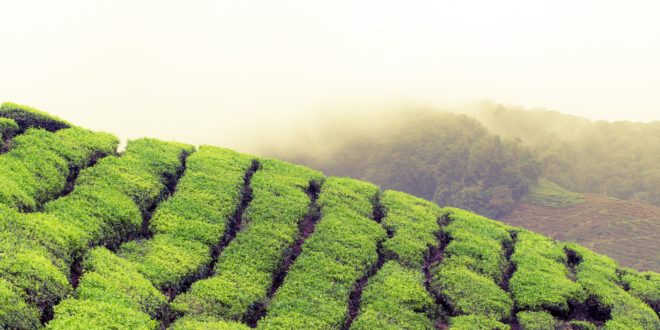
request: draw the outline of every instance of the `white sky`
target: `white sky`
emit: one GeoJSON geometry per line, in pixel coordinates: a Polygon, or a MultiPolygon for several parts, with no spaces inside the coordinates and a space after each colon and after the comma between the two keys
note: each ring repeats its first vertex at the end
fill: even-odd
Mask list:
{"type": "Polygon", "coordinates": [[[483,99],[530,108],[541,107],[598,119],[660,120],[660,0],[599,1],[595,0],[417,1],[304,0],[276,1],[32,1],[0,0],[0,101],[12,101],[37,107],[89,128],[106,130],[124,137],[147,135],[190,142],[236,146],[245,132],[262,133],[273,127],[286,127],[302,116],[336,104],[386,104],[400,102],[456,104],[483,99]]]}

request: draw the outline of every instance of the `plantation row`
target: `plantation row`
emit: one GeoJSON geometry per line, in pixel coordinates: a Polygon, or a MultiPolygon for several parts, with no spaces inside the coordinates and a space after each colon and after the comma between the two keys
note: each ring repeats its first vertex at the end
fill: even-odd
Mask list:
{"type": "Polygon", "coordinates": [[[552,329],[566,325],[576,329],[660,329],[658,310],[660,299],[660,274],[619,268],[612,260],[571,243],[562,243],[458,209],[443,209],[430,202],[396,191],[380,192],[377,186],[356,180],[330,177],[303,167],[208,146],[199,148],[149,139],[129,141],[125,152],[116,155],[117,138],[87,131],[27,108],[5,103],[0,109],[0,116],[8,119],[7,147],[0,160],[0,328],[103,329],[252,329],[431,329],[447,325],[453,329],[552,329]]]}

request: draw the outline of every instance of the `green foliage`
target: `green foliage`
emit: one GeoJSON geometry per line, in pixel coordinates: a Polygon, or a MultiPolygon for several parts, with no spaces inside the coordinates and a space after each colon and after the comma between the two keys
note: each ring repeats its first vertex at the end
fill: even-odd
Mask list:
{"type": "Polygon", "coordinates": [[[156,286],[171,293],[179,293],[185,280],[196,278],[205,272],[211,260],[211,248],[218,244],[227,223],[240,201],[245,173],[251,165],[251,160],[248,156],[224,149],[204,146],[187,159],[187,170],[179,181],[174,195],[158,206],[150,223],[150,229],[155,232],[154,239],[127,243],[121,246],[120,255],[137,263],[138,270],[156,286]]]}
{"type": "Polygon", "coordinates": [[[511,259],[516,266],[516,270],[509,282],[509,287],[517,307],[523,310],[546,310],[558,313],[568,313],[570,304],[576,305],[583,302],[587,297],[581,286],[567,278],[568,272],[564,264],[567,260],[562,245],[556,244],[546,237],[524,230],[519,230],[515,239],[517,239],[511,259]]]}
{"type": "Polygon", "coordinates": [[[3,232],[0,235],[0,278],[5,279],[16,289],[23,293],[26,302],[31,306],[37,307],[42,311],[47,307],[53,305],[72,291],[67,278],[62,270],[63,266],[44,248],[27,240],[15,236],[11,233],[3,232]]]}
{"type": "Polygon", "coordinates": [[[584,202],[584,197],[580,194],[569,191],[550,181],[544,178],[539,178],[538,184],[530,189],[529,194],[523,198],[528,202],[551,207],[566,207],[576,205],[584,202]]]}
{"type": "Polygon", "coordinates": [[[124,329],[147,330],[154,330],[158,329],[158,322],[150,318],[149,315],[121,304],[111,302],[67,299],[55,307],[55,312],[56,318],[47,324],[46,329],[55,330],[75,330],[102,329],[124,329]]]}
{"type": "Polygon", "coordinates": [[[176,321],[169,329],[174,330],[247,330],[252,329],[244,324],[234,322],[221,321],[213,318],[206,317],[202,318],[197,318],[185,317],[176,321]]]}
{"type": "Polygon", "coordinates": [[[523,330],[555,330],[555,322],[554,317],[550,314],[546,312],[539,312],[526,311],[517,313],[517,318],[519,323],[523,330]]]}
{"type": "Polygon", "coordinates": [[[509,326],[498,321],[487,317],[475,315],[468,315],[464,316],[452,317],[450,320],[450,329],[455,330],[510,330],[509,326]]]}
{"type": "Polygon", "coordinates": [[[210,247],[217,244],[225,229],[226,224],[242,197],[241,191],[245,174],[251,164],[251,158],[247,156],[225,149],[203,146],[197,152],[188,158],[186,172],[180,180],[178,185],[176,194],[160,205],[150,222],[150,229],[157,234],[168,234],[186,240],[196,240],[210,247]]]}
{"type": "Polygon", "coordinates": [[[588,293],[596,299],[599,310],[605,313],[609,312],[611,316],[610,320],[606,322],[604,329],[655,329],[660,328],[660,321],[656,313],[648,306],[622,289],[618,284],[619,279],[616,263],[608,257],[597,254],[575,244],[567,244],[567,248],[578,256],[581,261],[576,268],[577,282],[583,286],[588,293]]]}
{"type": "Polygon", "coordinates": [[[25,303],[25,297],[17,291],[14,285],[4,279],[0,278],[0,328],[23,329],[35,329],[40,326],[39,311],[35,308],[25,303]]]}
{"type": "Polygon", "coordinates": [[[278,267],[286,250],[295,241],[298,231],[298,223],[306,216],[310,199],[304,190],[314,181],[322,180],[321,174],[302,167],[271,160],[263,160],[258,171],[253,176],[251,182],[253,198],[243,216],[243,230],[238,233],[235,238],[223,251],[215,268],[215,276],[195,283],[189,293],[179,296],[173,304],[173,309],[190,314],[200,314],[204,313],[221,317],[225,319],[238,320],[245,314],[250,306],[265,299],[272,280],[272,275],[278,267]]]}
{"type": "Polygon", "coordinates": [[[424,277],[420,270],[407,269],[393,261],[387,261],[375,276],[370,279],[362,295],[360,313],[353,323],[351,329],[433,329],[433,323],[429,316],[433,314],[434,301],[424,286],[424,277]]]}
{"type": "Polygon", "coordinates": [[[13,119],[0,117],[0,137],[7,138],[13,136],[15,132],[19,130],[19,127],[17,123],[13,119]]]}
{"type": "Polygon", "coordinates": [[[56,117],[27,106],[8,102],[4,102],[0,107],[0,117],[13,118],[20,128],[20,132],[22,132],[29,128],[36,127],[45,129],[49,131],[56,131],[62,129],[71,127],[72,125],[56,117]]]}
{"type": "Polygon", "coordinates": [[[569,322],[569,323],[573,330],[597,330],[598,328],[593,324],[589,322],[585,321],[574,320],[569,322]]]}
{"type": "Polygon", "coordinates": [[[660,274],[651,272],[638,272],[629,268],[620,269],[621,280],[630,294],[642,300],[648,304],[658,313],[660,312],[660,274]]]}
{"type": "Polygon", "coordinates": [[[506,292],[504,291],[488,277],[479,274],[460,265],[455,266],[448,263],[440,267],[438,271],[434,273],[432,286],[436,289],[444,296],[454,312],[462,314],[486,316],[495,319],[502,319],[510,316],[511,311],[513,307],[513,302],[506,292]]]}
{"type": "Polygon", "coordinates": [[[514,141],[504,141],[491,133],[476,120],[467,116],[422,110],[399,113],[391,118],[374,118],[366,128],[359,130],[324,122],[325,134],[321,135],[319,141],[328,141],[328,146],[323,145],[323,150],[332,150],[326,154],[318,155],[314,149],[308,149],[297,154],[275,154],[280,157],[320,169],[329,174],[357,178],[373,182],[387,189],[400,190],[443,205],[459,207],[494,217],[507,213],[513,208],[514,202],[526,195],[529,187],[535,184],[541,168],[530,151],[514,141]],[[380,123],[382,130],[377,128],[380,123]]]}
{"type": "Polygon", "coordinates": [[[0,180],[5,188],[0,191],[0,202],[20,210],[33,211],[46,201],[53,198],[65,188],[69,174],[73,168],[81,168],[85,166],[94,158],[114,152],[118,142],[114,136],[102,133],[97,133],[77,128],[70,128],[53,133],[39,129],[30,129],[24,134],[14,138],[12,150],[0,157],[0,180]]]}
{"type": "Polygon", "coordinates": [[[660,122],[647,123],[590,121],[586,119],[551,111],[513,109],[500,106],[493,106],[486,109],[476,117],[494,133],[509,139],[517,139],[533,150],[542,166],[542,175],[552,181],[572,191],[595,193],[611,196],[621,199],[640,200],[660,206],[660,172],[657,165],[660,161],[660,122]]]}
{"type": "Polygon", "coordinates": [[[456,209],[447,209],[449,213],[450,223],[443,229],[449,236],[451,240],[444,250],[445,256],[444,264],[465,266],[475,272],[490,278],[496,283],[501,283],[503,275],[508,266],[504,254],[503,247],[512,244],[512,240],[508,231],[510,227],[467,211],[456,209]]]}
{"type": "Polygon", "coordinates": [[[344,178],[328,178],[323,185],[318,200],[323,216],[316,226],[316,231],[303,243],[302,252],[291,267],[283,285],[279,289],[268,307],[268,315],[260,321],[259,326],[265,328],[287,329],[299,327],[326,329],[339,327],[346,317],[347,307],[346,303],[355,282],[366,273],[369,268],[377,262],[377,243],[386,239],[386,232],[379,224],[369,218],[373,210],[372,201],[378,192],[378,187],[367,183],[344,178]]]}
{"type": "Polygon", "coordinates": [[[18,125],[13,119],[0,117],[0,153],[5,151],[9,147],[7,143],[14,135],[19,129],[18,125]]]}
{"type": "Polygon", "coordinates": [[[424,256],[430,246],[437,246],[437,234],[440,230],[438,220],[441,212],[439,207],[432,203],[401,192],[389,190],[384,192],[381,201],[387,215],[382,220],[383,224],[394,234],[383,245],[385,252],[390,258],[395,259],[404,266],[416,268],[421,267],[424,261],[424,256]]]}
{"type": "Polygon", "coordinates": [[[173,177],[181,166],[181,157],[192,150],[190,146],[163,142],[151,139],[130,140],[125,153],[120,157],[104,157],[94,166],[81,171],[74,190],[71,194],[46,204],[44,209],[66,223],[72,223],[79,227],[85,229],[86,239],[91,244],[103,244],[112,245],[138,232],[142,223],[142,214],[153,204],[168,193],[164,184],[168,177],[173,177]]]}
{"type": "Polygon", "coordinates": [[[134,264],[117,256],[106,248],[97,248],[90,251],[83,268],[84,274],[76,291],[77,299],[84,300],[102,301],[126,306],[156,316],[166,302],[166,297],[138,272],[134,264]]]}
{"type": "Polygon", "coordinates": [[[463,314],[484,316],[495,319],[501,319],[509,317],[514,304],[509,295],[499,285],[508,266],[503,250],[504,246],[512,244],[512,240],[508,231],[509,227],[466,211],[455,209],[446,209],[450,223],[443,230],[448,234],[450,241],[444,251],[445,256],[441,263],[432,269],[432,288],[441,294],[455,314],[463,314]]]}
{"type": "Polygon", "coordinates": [[[187,277],[195,277],[203,274],[211,260],[209,247],[195,240],[186,240],[166,234],[157,234],[151,239],[134,241],[123,244],[119,253],[120,256],[134,262],[137,270],[153,283],[157,288],[179,291],[183,280],[187,277]]]}

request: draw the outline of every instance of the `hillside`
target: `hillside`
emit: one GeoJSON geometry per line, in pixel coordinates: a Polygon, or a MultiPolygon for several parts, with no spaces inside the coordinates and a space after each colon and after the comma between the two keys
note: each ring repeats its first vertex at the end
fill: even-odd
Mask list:
{"type": "Polygon", "coordinates": [[[600,253],[604,253],[620,262],[624,266],[645,270],[660,271],[660,212],[660,207],[637,202],[621,200],[595,194],[583,194],[583,202],[563,207],[557,207],[542,205],[537,202],[522,201],[518,203],[512,212],[498,219],[508,223],[542,233],[556,239],[578,242],[583,245],[600,253]]]}
{"type": "Polygon", "coordinates": [[[116,153],[118,140],[110,134],[92,132],[15,103],[1,105],[3,147],[0,162],[0,328],[17,329],[251,329],[555,329],[659,329],[660,274],[620,267],[615,261],[576,244],[554,241],[536,233],[454,208],[442,208],[429,201],[354,179],[326,176],[316,170],[271,159],[260,158],[213,146],[198,147],[146,138],[129,141],[124,152],[116,153]]]}

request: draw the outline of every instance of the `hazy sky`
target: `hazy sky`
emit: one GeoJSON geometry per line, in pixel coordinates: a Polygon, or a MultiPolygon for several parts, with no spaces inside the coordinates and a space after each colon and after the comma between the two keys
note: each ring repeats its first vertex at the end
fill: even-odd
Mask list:
{"type": "Polygon", "coordinates": [[[83,126],[110,131],[124,137],[144,135],[229,146],[241,145],[238,137],[267,131],[270,126],[286,130],[299,117],[338,106],[411,103],[452,105],[482,99],[534,108],[541,107],[598,119],[626,119],[644,121],[660,119],[660,0],[605,1],[601,0],[503,1],[387,1],[383,0],[281,1],[14,1],[0,0],[0,100],[27,104],[58,115],[83,126]]]}

